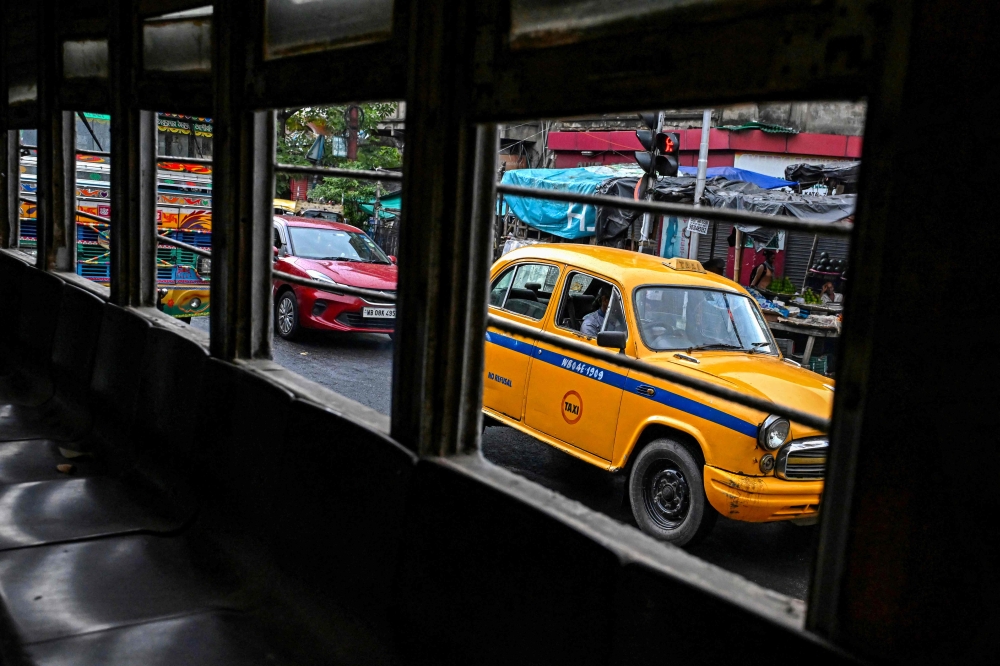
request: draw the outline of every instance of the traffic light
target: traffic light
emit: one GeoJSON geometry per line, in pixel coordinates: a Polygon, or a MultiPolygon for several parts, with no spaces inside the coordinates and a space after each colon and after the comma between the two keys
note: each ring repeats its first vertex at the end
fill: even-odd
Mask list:
{"type": "Polygon", "coordinates": [[[636,159],[641,168],[649,175],[675,176],[678,171],[679,159],[679,134],[674,132],[667,132],[657,131],[657,114],[639,114],[642,121],[651,129],[635,131],[637,138],[645,150],[635,152],[636,159]]]}

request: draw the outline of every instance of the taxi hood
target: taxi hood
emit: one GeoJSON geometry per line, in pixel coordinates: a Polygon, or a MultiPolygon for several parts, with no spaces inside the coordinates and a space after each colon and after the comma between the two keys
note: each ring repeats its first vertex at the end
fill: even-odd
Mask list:
{"type": "Polygon", "coordinates": [[[690,354],[699,360],[698,365],[673,357],[674,352],[663,352],[651,358],[643,359],[671,370],[679,370],[701,379],[714,378],[727,387],[786,406],[796,408],[822,418],[829,418],[833,406],[834,390],[834,380],[789,363],[775,356],[727,352],[697,352],[690,354]]]}

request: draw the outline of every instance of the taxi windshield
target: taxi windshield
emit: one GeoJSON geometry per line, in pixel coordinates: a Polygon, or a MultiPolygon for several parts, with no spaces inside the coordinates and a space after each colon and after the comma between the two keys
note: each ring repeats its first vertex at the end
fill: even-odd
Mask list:
{"type": "Polygon", "coordinates": [[[646,286],[634,290],[636,316],[641,337],[646,347],[655,351],[680,350],[691,351],[704,350],[737,351],[752,353],[776,354],[776,347],[766,325],[757,309],[748,297],[738,294],[709,289],[656,286],[646,286]]]}
{"type": "Polygon", "coordinates": [[[308,259],[327,260],[387,264],[391,263],[387,257],[369,237],[362,233],[336,229],[327,229],[311,227],[289,227],[294,255],[308,259]]]}

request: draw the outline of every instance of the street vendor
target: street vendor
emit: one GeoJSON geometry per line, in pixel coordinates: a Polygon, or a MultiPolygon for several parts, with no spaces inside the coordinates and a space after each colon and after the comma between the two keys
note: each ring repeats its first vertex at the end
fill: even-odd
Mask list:
{"type": "Polygon", "coordinates": [[[768,288],[772,281],[774,276],[774,270],[773,266],[775,254],[774,250],[766,250],[763,251],[764,257],[764,262],[755,267],[751,275],[750,286],[759,290],[768,288]]]}
{"type": "Polygon", "coordinates": [[[823,304],[834,303],[842,303],[843,299],[843,294],[837,293],[835,292],[833,283],[830,281],[826,281],[822,288],[821,295],[821,300],[823,304]]]}

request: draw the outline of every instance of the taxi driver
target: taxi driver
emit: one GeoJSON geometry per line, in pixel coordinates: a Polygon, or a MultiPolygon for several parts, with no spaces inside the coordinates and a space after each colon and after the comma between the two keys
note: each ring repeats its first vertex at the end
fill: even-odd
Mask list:
{"type": "Polygon", "coordinates": [[[601,330],[608,309],[610,298],[610,294],[608,288],[602,288],[598,295],[600,302],[600,307],[596,310],[588,314],[582,319],[580,331],[584,335],[588,337],[596,337],[601,330]]]}

